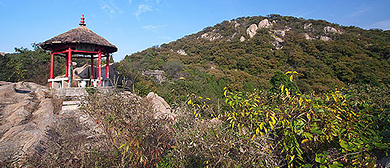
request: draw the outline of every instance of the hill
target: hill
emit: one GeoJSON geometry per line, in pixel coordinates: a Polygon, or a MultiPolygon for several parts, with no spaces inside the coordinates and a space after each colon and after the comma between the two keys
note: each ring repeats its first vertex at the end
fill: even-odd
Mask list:
{"type": "Polygon", "coordinates": [[[185,94],[189,91],[209,95],[221,95],[220,89],[226,86],[234,90],[252,90],[253,88],[270,89],[274,87],[269,81],[277,72],[296,71],[300,74],[295,80],[300,92],[306,93],[313,92],[325,92],[336,87],[343,87],[349,84],[389,85],[390,81],[390,32],[377,29],[367,30],[352,26],[348,27],[327,22],[323,20],[315,20],[276,15],[243,17],[220,23],[212,27],[208,27],[197,33],[189,35],[172,42],[149,48],[143,51],[127,56],[119,63],[122,73],[135,81],[135,88],[140,92],[148,93],[148,91],[153,91],[168,95],[179,93],[185,94]],[[145,76],[137,75],[137,71],[145,73],[151,70],[164,70],[164,75],[167,82],[162,82],[163,87],[155,86],[156,80],[145,76]]]}

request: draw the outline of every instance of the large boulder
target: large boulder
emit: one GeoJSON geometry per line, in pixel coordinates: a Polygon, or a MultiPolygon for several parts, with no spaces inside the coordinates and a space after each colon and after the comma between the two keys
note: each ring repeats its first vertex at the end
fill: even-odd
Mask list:
{"type": "Polygon", "coordinates": [[[150,106],[152,110],[154,119],[168,119],[174,121],[176,120],[176,114],[175,114],[171,111],[171,107],[169,105],[163,98],[152,92],[151,92],[144,98],[150,106]]]}
{"type": "Polygon", "coordinates": [[[324,33],[326,34],[335,33],[339,34],[343,33],[339,30],[333,27],[327,26],[325,27],[324,28],[324,33]]]}
{"type": "Polygon", "coordinates": [[[188,54],[184,51],[186,50],[180,49],[178,50],[177,51],[178,54],[186,56],[188,54]]]}
{"type": "Polygon", "coordinates": [[[259,29],[264,28],[269,28],[273,25],[272,24],[268,19],[263,19],[263,20],[259,22],[258,27],[259,29]]]}
{"type": "Polygon", "coordinates": [[[45,135],[48,127],[52,125],[55,119],[54,114],[54,107],[51,99],[45,87],[33,83],[27,82],[12,83],[4,82],[0,82],[0,140],[0,162],[3,162],[12,159],[20,160],[24,156],[32,154],[43,150],[43,145],[40,143],[45,141],[45,135]]]}
{"type": "Polygon", "coordinates": [[[242,42],[246,40],[245,37],[241,36],[240,39],[241,43],[242,42]]]}
{"type": "Polygon", "coordinates": [[[257,32],[257,30],[258,28],[256,24],[253,24],[249,26],[246,31],[250,38],[254,38],[253,37],[257,32]]]}
{"type": "Polygon", "coordinates": [[[330,37],[326,36],[322,36],[321,35],[320,40],[325,41],[331,41],[332,39],[330,37]]]}
{"type": "Polygon", "coordinates": [[[304,26],[305,31],[307,29],[313,28],[312,27],[312,23],[305,23],[304,26]]]}

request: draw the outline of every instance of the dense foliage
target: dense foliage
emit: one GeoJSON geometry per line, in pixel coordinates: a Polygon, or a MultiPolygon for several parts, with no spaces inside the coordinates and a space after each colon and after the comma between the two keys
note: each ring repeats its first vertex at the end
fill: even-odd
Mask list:
{"type": "MultiPolygon", "coordinates": [[[[7,54],[3,56],[0,56],[0,80],[3,81],[17,82],[20,81],[28,81],[43,85],[47,85],[47,80],[50,75],[50,54],[43,50],[40,46],[36,44],[32,44],[33,50],[30,50],[26,48],[20,47],[22,48],[15,48],[15,53],[11,54],[7,54]]],[[[60,74],[64,71],[62,65],[63,67],[65,59],[55,59],[55,74],[60,74]]]]}
{"type": "Polygon", "coordinates": [[[33,166],[46,167],[60,166],[73,167],[203,167],[374,167],[378,160],[388,155],[390,151],[390,122],[389,99],[390,91],[388,87],[368,86],[354,86],[321,94],[294,94],[282,83],[277,93],[264,90],[242,91],[231,91],[226,87],[223,91],[223,99],[226,104],[213,104],[210,98],[189,94],[185,103],[180,103],[173,109],[177,115],[175,121],[163,119],[154,118],[149,102],[127,92],[100,93],[90,89],[89,93],[82,110],[101,126],[94,131],[100,132],[93,138],[76,136],[78,131],[82,131],[83,126],[78,126],[77,122],[63,121],[51,128],[48,134],[47,150],[41,155],[30,158],[29,164],[33,166]]]}
{"type": "MultiPolygon", "coordinates": [[[[233,165],[240,167],[278,167],[282,166],[295,167],[375,167],[377,160],[388,155],[390,142],[389,131],[389,91],[388,87],[354,86],[348,86],[348,89],[337,90],[322,94],[301,94],[291,95],[291,91],[282,84],[279,93],[274,93],[262,90],[255,90],[251,92],[224,91],[226,105],[222,111],[210,109],[210,99],[193,95],[189,96],[188,104],[193,108],[195,117],[198,122],[186,120],[184,126],[180,121],[179,134],[185,134],[179,137],[187,137],[178,150],[182,153],[175,152],[176,156],[185,155],[180,158],[184,163],[215,167],[229,167],[233,165]],[[218,127],[209,127],[214,124],[213,120],[205,121],[217,116],[225,124],[218,127]]],[[[286,74],[293,74],[291,71],[286,74]]]]}

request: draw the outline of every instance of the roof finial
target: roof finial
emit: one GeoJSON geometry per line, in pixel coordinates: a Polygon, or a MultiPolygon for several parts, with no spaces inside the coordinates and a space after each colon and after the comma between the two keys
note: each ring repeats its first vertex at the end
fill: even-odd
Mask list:
{"type": "Polygon", "coordinates": [[[81,19],[81,20],[79,24],[81,26],[86,26],[85,22],[84,19],[85,21],[84,15],[83,13],[81,19]]]}

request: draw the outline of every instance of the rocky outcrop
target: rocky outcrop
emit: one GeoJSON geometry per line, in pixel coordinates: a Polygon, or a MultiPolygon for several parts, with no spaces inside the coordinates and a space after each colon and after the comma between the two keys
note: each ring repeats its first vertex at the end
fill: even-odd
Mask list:
{"type": "Polygon", "coordinates": [[[245,37],[241,36],[240,39],[241,43],[242,42],[246,40],[245,37]]]}
{"type": "Polygon", "coordinates": [[[331,41],[332,39],[330,37],[326,36],[322,36],[321,35],[320,40],[325,41],[331,41]]]}
{"type": "Polygon", "coordinates": [[[247,29],[246,32],[249,36],[250,38],[254,38],[253,37],[257,32],[258,27],[257,26],[256,24],[254,24],[250,25],[247,29]]]}
{"type": "Polygon", "coordinates": [[[275,29],[274,34],[280,37],[284,37],[286,33],[286,31],[284,30],[276,30],[275,29]]]}
{"type": "Polygon", "coordinates": [[[260,21],[258,25],[254,24],[250,25],[247,29],[246,32],[249,37],[249,38],[253,38],[256,35],[257,31],[258,30],[264,28],[269,28],[273,25],[272,24],[268,19],[263,19],[265,20],[260,21]]]}
{"type": "Polygon", "coordinates": [[[269,28],[273,25],[272,24],[268,19],[263,19],[263,20],[259,22],[258,27],[259,29],[264,28],[269,28]]]}
{"type": "Polygon", "coordinates": [[[305,23],[304,26],[305,31],[307,29],[313,28],[312,27],[312,23],[305,23]]]}
{"type": "Polygon", "coordinates": [[[310,37],[309,34],[305,33],[304,36],[306,40],[314,40],[315,38],[310,37]]]}
{"type": "Polygon", "coordinates": [[[327,26],[325,27],[324,28],[324,33],[326,34],[335,33],[339,34],[343,33],[339,30],[333,27],[327,26]]]}
{"type": "Polygon", "coordinates": [[[166,81],[163,75],[164,71],[162,70],[150,70],[142,72],[142,75],[154,77],[156,78],[156,82],[159,83],[166,81]]]}
{"type": "Polygon", "coordinates": [[[184,51],[186,50],[180,49],[176,51],[178,54],[186,56],[188,54],[184,51]]]}
{"type": "Polygon", "coordinates": [[[208,33],[205,33],[201,35],[201,38],[208,39],[209,35],[208,33]]]}
{"type": "Polygon", "coordinates": [[[146,100],[147,104],[149,104],[152,110],[154,119],[168,119],[172,121],[175,121],[176,117],[176,114],[172,113],[171,109],[169,105],[163,98],[152,92],[151,92],[143,99],[146,100]]]}
{"type": "Polygon", "coordinates": [[[0,161],[10,160],[11,159],[19,161],[26,156],[43,150],[43,147],[41,143],[45,141],[45,135],[48,127],[52,125],[55,119],[54,114],[54,108],[51,97],[44,86],[42,86],[28,82],[11,83],[5,82],[0,82],[0,129],[0,161]]]}
{"type": "Polygon", "coordinates": [[[236,28],[240,26],[240,24],[236,22],[235,23],[234,27],[236,28]]]}
{"type": "Polygon", "coordinates": [[[273,36],[276,41],[276,42],[280,43],[284,42],[284,40],[278,37],[274,36],[273,36]]]}
{"type": "Polygon", "coordinates": [[[73,70],[74,76],[82,79],[86,79],[90,78],[90,65],[86,64],[81,67],[76,68],[73,70]]]}
{"type": "Polygon", "coordinates": [[[202,34],[200,37],[201,38],[211,41],[213,41],[218,39],[222,39],[224,37],[218,33],[214,32],[217,30],[214,29],[213,31],[202,34]]]}

